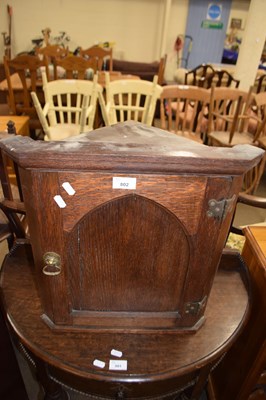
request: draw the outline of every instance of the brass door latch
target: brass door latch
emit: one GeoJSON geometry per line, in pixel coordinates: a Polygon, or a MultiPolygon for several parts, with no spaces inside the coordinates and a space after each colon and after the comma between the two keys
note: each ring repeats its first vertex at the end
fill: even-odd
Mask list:
{"type": "Polygon", "coordinates": [[[42,272],[46,275],[52,276],[59,275],[61,272],[61,259],[60,255],[54,252],[48,252],[44,254],[43,259],[45,265],[44,266],[42,270],[42,272]]]}

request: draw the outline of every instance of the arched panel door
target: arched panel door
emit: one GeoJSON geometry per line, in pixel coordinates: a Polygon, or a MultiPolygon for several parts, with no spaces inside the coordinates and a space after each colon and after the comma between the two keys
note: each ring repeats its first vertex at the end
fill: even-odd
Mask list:
{"type": "Polygon", "coordinates": [[[111,313],[127,315],[131,313],[136,317],[141,314],[155,317],[164,313],[179,318],[178,312],[179,304],[185,284],[186,275],[189,264],[190,250],[189,242],[184,227],[175,215],[157,203],[144,197],[132,194],[105,203],[88,213],[75,227],[68,237],[71,244],[69,255],[70,259],[71,288],[73,303],[73,310],[87,312],[111,313]]]}

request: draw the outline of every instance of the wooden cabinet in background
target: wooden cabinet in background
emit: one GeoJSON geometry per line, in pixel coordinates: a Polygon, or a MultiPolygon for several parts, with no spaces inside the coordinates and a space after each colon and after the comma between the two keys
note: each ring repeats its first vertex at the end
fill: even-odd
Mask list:
{"type": "Polygon", "coordinates": [[[250,317],[245,328],[236,342],[228,352],[222,361],[212,373],[209,387],[211,400],[223,400],[227,399],[240,400],[266,400],[266,394],[265,387],[266,383],[266,227],[245,227],[246,242],[243,249],[242,256],[250,272],[251,290],[251,297],[252,301],[250,317]]]}

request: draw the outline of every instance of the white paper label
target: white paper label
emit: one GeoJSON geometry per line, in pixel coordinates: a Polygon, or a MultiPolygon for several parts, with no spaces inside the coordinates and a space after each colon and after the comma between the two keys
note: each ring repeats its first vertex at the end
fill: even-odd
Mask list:
{"type": "Polygon", "coordinates": [[[68,194],[69,195],[71,196],[75,194],[75,191],[69,182],[64,182],[62,185],[62,186],[68,194]]]}
{"type": "Polygon", "coordinates": [[[136,189],[136,178],[126,177],[113,177],[113,181],[112,186],[113,189],[136,189]]]}
{"type": "Polygon", "coordinates": [[[120,357],[118,358],[122,357],[123,353],[122,352],[118,350],[112,349],[111,351],[111,355],[116,357],[120,357]]]}
{"type": "Polygon", "coordinates": [[[60,195],[56,195],[55,197],[54,195],[54,199],[57,204],[60,208],[65,208],[66,206],[66,204],[62,197],[60,195]]]}
{"type": "Polygon", "coordinates": [[[127,360],[110,360],[109,363],[109,370],[122,370],[126,371],[127,369],[127,360]]]}
{"type": "Polygon", "coordinates": [[[104,362],[100,360],[96,359],[93,361],[93,365],[100,368],[104,368],[105,366],[105,362],[104,362]]]}

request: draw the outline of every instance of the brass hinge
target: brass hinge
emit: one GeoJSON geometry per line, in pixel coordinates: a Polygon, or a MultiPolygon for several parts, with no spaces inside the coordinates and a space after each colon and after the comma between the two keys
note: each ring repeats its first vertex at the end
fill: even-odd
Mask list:
{"type": "Polygon", "coordinates": [[[207,300],[207,296],[205,296],[201,301],[189,302],[186,303],[185,308],[185,312],[186,314],[197,315],[203,308],[206,304],[207,300]]]}
{"type": "Polygon", "coordinates": [[[233,195],[232,198],[228,199],[224,199],[220,200],[212,199],[208,201],[209,208],[207,212],[207,216],[209,217],[213,217],[219,220],[224,219],[228,213],[228,212],[232,211],[233,206],[236,196],[237,195],[233,195]]]}

